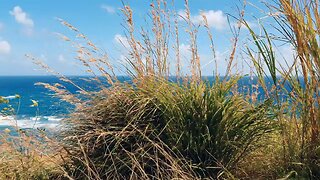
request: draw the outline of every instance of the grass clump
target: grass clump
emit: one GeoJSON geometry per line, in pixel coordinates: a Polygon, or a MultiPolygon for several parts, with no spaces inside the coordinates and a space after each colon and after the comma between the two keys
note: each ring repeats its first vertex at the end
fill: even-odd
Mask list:
{"type": "Polygon", "coordinates": [[[232,177],[230,172],[236,170],[236,166],[257,147],[256,144],[261,137],[275,130],[275,125],[269,110],[270,102],[255,106],[250,105],[239,95],[230,95],[229,89],[235,81],[223,84],[218,83],[213,86],[204,83],[198,84],[180,85],[163,80],[144,80],[143,86],[129,86],[113,88],[99,92],[97,98],[92,99],[85,109],[78,112],[70,120],[72,128],[66,131],[64,140],[69,144],[66,148],[71,158],[71,175],[78,178],[82,177],[100,179],[123,179],[143,177],[145,179],[164,179],[181,178],[185,179],[202,178],[232,177]]]}
{"type": "Polygon", "coordinates": [[[57,151],[60,147],[55,143],[53,147],[52,144],[48,142],[44,142],[43,139],[40,142],[39,138],[34,136],[27,132],[19,132],[19,135],[9,135],[10,131],[8,128],[3,131],[4,135],[0,137],[0,179],[5,179],[20,180],[27,179],[25,180],[37,179],[41,180],[50,179],[62,179],[64,173],[60,165],[63,160],[59,157],[62,155],[61,151],[57,151]],[[52,152],[54,148],[57,152],[52,152]]]}
{"type": "Polygon", "coordinates": [[[126,87],[115,87],[108,90],[99,92],[97,98],[91,100],[89,106],[76,113],[70,120],[72,128],[66,131],[64,135],[68,145],[66,148],[69,154],[71,164],[70,170],[72,177],[78,178],[97,179],[154,179],[170,179],[174,178],[193,179],[192,173],[186,171],[187,167],[184,160],[178,158],[162,140],[160,131],[165,125],[163,121],[162,114],[154,103],[152,98],[146,98],[133,89],[126,87]]]}
{"type": "Polygon", "coordinates": [[[319,1],[285,0],[278,0],[275,5],[270,7],[278,13],[273,17],[277,25],[275,28],[279,33],[279,37],[275,39],[265,29],[264,36],[260,37],[250,30],[259,54],[262,57],[261,60],[253,58],[254,62],[259,64],[262,60],[268,67],[267,71],[263,72],[261,66],[256,66],[258,72],[269,73],[274,77],[279,74],[278,82],[274,80],[274,89],[278,89],[273,97],[279,99],[280,92],[284,91],[286,96],[290,98],[284,102],[278,101],[277,106],[282,109],[287,114],[278,116],[281,127],[282,148],[283,150],[282,156],[284,164],[283,167],[286,172],[297,175],[297,177],[302,177],[312,179],[320,179],[320,161],[319,112],[319,104],[320,100],[319,93],[320,78],[319,74],[320,30],[319,1]],[[274,55],[275,40],[279,40],[293,48],[292,60],[285,59],[285,63],[281,63],[274,55]],[[275,62],[280,63],[277,67],[275,62]],[[284,104],[289,103],[289,105],[284,104]]]}
{"type": "MultiPolygon", "coordinates": [[[[150,9],[151,28],[143,27],[141,32],[137,32],[132,9],[128,6],[123,6],[125,32],[126,60],[125,70],[132,82],[128,84],[119,81],[115,75],[113,66],[106,55],[76,28],[61,19],[61,23],[73,30],[80,42],[76,42],[65,36],[63,38],[77,48],[77,58],[92,75],[94,80],[101,90],[97,92],[87,91],[59,73],[49,70],[59,76],[63,81],[71,83],[79,89],[80,95],[75,95],[59,84],[52,85],[41,83],[46,87],[53,91],[63,99],[75,105],[76,110],[68,119],[64,120],[60,144],[66,152],[59,167],[63,169],[65,177],[72,179],[248,179],[302,178],[320,179],[319,112],[319,68],[319,1],[280,0],[270,9],[276,9],[276,14],[269,13],[279,25],[276,29],[285,37],[277,38],[290,43],[296,52],[292,65],[289,61],[287,70],[282,64],[278,68],[274,39],[263,26],[261,35],[257,35],[244,20],[244,11],[240,11],[240,16],[237,27],[232,29],[234,37],[227,67],[226,77],[222,80],[216,71],[214,84],[206,83],[202,78],[202,69],[197,41],[198,31],[202,25],[207,29],[217,72],[217,61],[213,44],[213,38],[206,18],[203,14],[204,23],[198,26],[193,23],[187,1],[185,1],[186,7],[182,18],[162,0],[151,2],[150,9]],[[236,60],[241,24],[246,24],[254,44],[247,48],[248,55],[251,59],[258,79],[257,91],[262,88],[266,96],[260,101],[256,101],[257,95],[247,98],[239,92],[236,85],[240,77],[232,72],[236,60]],[[180,48],[179,24],[182,20],[186,25],[185,31],[190,41],[189,74],[183,72],[180,48]],[[175,64],[176,78],[174,82],[169,80],[172,73],[170,63],[175,64]],[[271,76],[270,82],[265,81],[267,75],[271,76]],[[173,56],[175,61],[169,62],[173,56]]],[[[46,169],[35,169],[26,178],[38,176],[45,179],[49,177],[46,169]]],[[[20,170],[19,166],[16,172],[29,173],[29,168],[20,170]]],[[[45,69],[50,68],[40,62],[35,62],[45,69]]],[[[35,163],[43,164],[34,155],[35,163]]],[[[10,177],[17,175],[10,173],[10,177]]]]}
{"type": "Polygon", "coordinates": [[[173,149],[175,150],[185,158],[190,161],[191,165],[200,177],[217,177],[220,173],[224,173],[235,169],[236,165],[241,161],[257,147],[257,142],[263,137],[274,130],[276,127],[271,110],[271,101],[267,101],[259,105],[253,105],[246,102],[242,96],[230,93],[230,88],[236,83],[237,78],[222,83],[218,82],[211,85],[204,83],[181,86],[175,85],[168,85],[163,87],[151,86],[147,87],[156,87],[151,89],[146,88],[150,94],[154,94],[157,100],[156,104],[160,107],[166,123],[162,134],[165,136],[164,142],[173,149]],[[161,92],[168,88],[165,94],[161,92]]]}

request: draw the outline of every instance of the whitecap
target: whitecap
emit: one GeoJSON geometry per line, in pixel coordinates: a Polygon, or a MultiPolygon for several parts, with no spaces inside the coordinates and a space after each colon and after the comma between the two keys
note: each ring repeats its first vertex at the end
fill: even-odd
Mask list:
{"type": "Polygon", "coordinates": [[[19,118],[20,117],[9,116],[3,117],[5,116],[0,116],[0,126],[4,127],[10,126],[24,129],[27,128],[40,128],[53,129],[57,128],[60,124],[61,118],[54,116],[48,116],[28,117],[23,117],[23,116],[19,118]]]}
{"type": "Polygon", "coordinates": [[[1,98],[8,100],[12,99],[16,99],[18,97],[15,95],[9,95],[11,96],[6,96],[1,98]]]}

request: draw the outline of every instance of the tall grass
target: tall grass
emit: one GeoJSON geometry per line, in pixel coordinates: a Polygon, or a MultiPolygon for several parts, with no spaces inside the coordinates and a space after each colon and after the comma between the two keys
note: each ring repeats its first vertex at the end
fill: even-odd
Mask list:
{"type": "Polygon", "coordinates": [[[238,92],[237,83],[242,76],[232,74],[239,41],[241,26],[235,28],[233,41],[228,59],[226,76],[222,80],[217,72],[218,66],[213,38],[206,18],[203,14],[203,24],[208,36],[215,66],[215,81],[211,84],[203,80],[197,39],[201,26],[193,24],[189,7],[189,1],[185,1],[185,16],[180,16],[166,1],[156,0],[150,4],[150,29],[145,26],[136,28],[133,9],[125,5],[122,10],[126,37],[126,42],[122,42],[126,49],[126,58],[125,71],[132,81],[128,83],[119,81],[115,74],[116,66],[109,60],[109,56],[80,31],[64,20],[58,19],[62,24],[72,30],[76,35],[76,39],[59,35],[77,49],[77,57],[101,89],[97,92],[88,91],[33,57],[29,56],[38,65],[77,87],[81,95],[74,95],[61,85],[40,84],[53,91],[62,99],[76,106],[75,112],[63,121],[63,126],[58,147],[64,148],[61,158],[64,162],[57,164],[66,178],[73,179],[235,179],[267,179],[299,177],[313,179],[319,179],[319,91],[319,21],[318,1],[280,0],[270,8],[280,13],[273,16],[278,25],[276,28],[287,42],[292,44],[296,52],[294,62],[287,68],[276,65],[278,61],[275,51],[275,41],[266,28],[262,27],[263,35],[257,35],[244,19],[244,10],[239,12],[238,24],[246,24],[253,43],[258,53],[258,57],[251,46],[246,49],[252,61],[260,85],[267,96],[260,101],[247,100],[244,95],[238,92]],[[190,57],[187,64],[190,73],[184,73],[180,49],[181,32],[186,32],[190,45],[190,57]],[[268,87],[265,77],[271,77],[272,88],[268,87]],[[291,98],[282,100],[282,93],[291,98]],[[170,75],[176,75],[176,79],[172,80],[170,75]],[[181,30],[181,22],[185,25],[181,30]]]}
{"type": "Polygon", "coordinates": [[[172,85],[170,86],[166,85],[161,89],[156,85],[149,85],[148,88],[143,88],[150,94],[156,97],[156,104],[159,105],[166,123],[162,134],[165,138],[164,142],[190,162],[193,169],[200,177],[218,177],[224,173],[235,170],[237,164],[241,161],[256,148],[258,148],[257,142],[264,136],[272,132],[276,129],[276,124],[272,121],[273,115],[270,109],[271,101],[267,101],[258,106],[252,105],[245,101],[241,95],[230,94],[230,90],[238,78],[233,78],[225,83],[217,82],[211,86],[203,82],[196,85],[184,86],[172,85]],[[171,90],[164,93],[162,92],[166,89],[171,90]]]}
{"type": "Polygon", "coordinates": [[[60,159],[60,155],[59,147],[56,143],[52,144],[50,142],[52,141],[45,141],[45,136],[41,137],[35,136],[24,130],[20,130],[19,135],[11,135],[8,128],[1,132],[0,141],[0,179],[58,179],[63,177],[63,171],[59,165],[63,161],[60,159]]]}
{"type": "Polygon", "coordinates": [[[191,179],[195,178],[187,165],[186,161],[177,157],[168,145],[164,144],[159,131],[165,126],[162,118],[162,114],[153,102],[151,97],[142,98],[140,94],[135,90],[128,87],[115,87],[107,92],[103,91],[98,93],[98,97],[90,102],[91,106],[80,111],[73,117],[69,120],[71,128],[64,133],[64,141],[68,143],[66,147],[67,151],[71,158],[71,165],[70,169],[73,177],[77,178],[100,179],[154,179],[170,179],[174,178],[191,179]]]}
{"type": "Polygon", "coordinates": [[[58,179],[63,177],[63,170],[59,164],[63,161],[60,157],[64,155],[60,147],[57,142],[49,138],[44,130],[38,129],[37,130],[23,129],[18,126],[17,120],[10,118],[6,119],[8,115],[12,117],[18,114],[20,103],[20,96],[16,94],[15,98],[19,100],[17,109],[8,99],[6,99],[0,96],[0,104],[3,108],[0,112],[0,121],[3,119],[12,121],[12,127],[1,127],[0,134],[0,179],[58,179]]]}
{"type": "MultiPolygon", "coordinates": [[[[77,110],[65,123],[66,128],[62,135],[64,147],[68,155],[65,162],[65,170],[70,177],[90,179],[135,179],[139,178],[148,179],[166,179],[179,178],[186,179],[209,178],[234,178],[232,174],[236,171],[238,165],[248,155],[259,147],[258,143],[261,138],[274,131],[276,127],[270,107],[272,102],[269,100],[259,105],[248,104],[240,94],[231,94],[231,88],[237,84],[238,77],[225,78],[221,82],[217,74],[215,84],[205,83],[201,78],[201,64],[197,46],[198,27],[192,23],[190,12],[187,0],[184,20],[187,25],[187,33],[190,38],[191,55],[189,65],[191,74],[182,75],[179,47],[179,35],[178,14],[167,9],[167,2],[157,1],[151,4],[151,32],[144,28],[138,33],[134,23],[133,10],[127,5],[122,10],[126,22],[127,62],[126,71],[132,79],[132,84],[120,83],[114,75],[114,68],[109,61],[93,43],[77,29],[65,21],[60,20],[62,24],[73,30],[83,43],[72,40],[68,37],[61,36],[67,41],[78,47],[78,59],[87,68],[87,72],[91,72],[97,82],[101,84],[99,73],[107,80],[111,87],[106,89],[101,83],[102,90],[96,93],[80,88],[82,94],[87,96],[88,101],[82,101],[68,92],[59,85],[41,84],[54,91],[62,98],[77,106],[77,110]],[[177,79],[175,83],[169,81],[169,75],[175,71],[177,79]],[[174,71],[170,70],[170,63],[175,63],[177,67],[174,71]],[[172,54],[177,58],[175,62],[169,58],[172,54]],[[169,49],[172,44],[174,48],[174,53],[169,49]],[[171,43],[170,38],[177,40],[171,43]]],[[[236,51],[239,33],[235,33],[235,39],[229,59],[227,76],[230,76],[231,69],[236,51]]],[[[46,65],[37,61],[36,63],[52,72],[46,65]]],[[[64,81],[73,82],[57,73],[64,81]]],[[[206,24],[209,36],[212,42],[212,35],[206,24]]]]}
{"type": "MultiPolygon", "coordinates": [[[[292,46],[295,52],[293,62],[287,61],[288,68],[284,66],[276,67],[275,63],[277,60],[274,55],[272,39],[265,30],[264,37],[265,41],[258,39],[256,34],[251,29],[251,33],[259,52],[267,66],[269,72],[274,80],[275,86],[283,89],[292,100],[290,106],[286,110],[289,116],[284,116],[278,117],[282,122],[284,158],[288,163],[287,165],[289,170],[296,170],[298,175],[306,176],[312,179],[318,179],[320,176],[319,172],[320,168],[319,159],[319,83],[319,54],[320,50],[319,45],[320,31],[319,5],[319,1],[311,1],[289,0],[291,1],[280,0],[277,5],[272,7],[275,10],[280,13],[273,18],[278,25],[276,28],[281,36],[281,39],[292,46]],[[281,75],[281,80],[275,82],[276,74],[281,75]]],[[[257,67],[258,71],[261,71],[261,67],[257,67]]]]}

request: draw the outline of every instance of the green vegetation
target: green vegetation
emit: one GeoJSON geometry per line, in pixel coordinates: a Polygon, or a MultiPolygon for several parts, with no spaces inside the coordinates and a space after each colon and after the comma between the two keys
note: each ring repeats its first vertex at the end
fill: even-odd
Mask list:
{"type": "Polygon", "coordinates": [[[212,86],[203,83],[196,85],[178,85],[165,80],[153,79],[145,79],[144,85],[140,88],[134,88],[129,85],[100,92],[87,108],[83,109],[70,119],[72,129],[66,131],[65,140],[68,144],[67,148],[72,161],[73,171],[77,178],[83,178],[89,174],[98,179],[131,178],[143,177],[147,179],[154,177],[161,179],[166,178],[183,178],[232,176],[227,170],[233,170],[240,161],[259,147],[259,141],[276,130],[277,125],[272,119],[270,100],[258,106],[247,103],[241,96],[227,94],[235,80],[223,83],[217,83],[212,86]]]}
{"type": "MultiPolygon", "coordinates": [[[[201,67],[197,44],[198,29],[192,24],[187,0],[185,21],[188,28],[187,33],[190,37],[191,54],[190,65],[190,76],[182,75],[180,57],[178,15],[167,9],[166,3],[159,1],[151,6],[152,31],[136,32],[131,8],[127,6],[122,9],[126,24],[128,50],[126,71],[133,81],[129,84],[120,82],[114,74],[114,68],[108,60],[107,56],[101,56],[102,51],[77,29],[63,20],[60,22],[75,32],[79,39],[63,38],[78,48],[79,58],[88,72],[92,72],[97,83],[101,83],[97,71],[105,78],[111,86],[98,92],[88,92],[67,78],[51,70],[41,62],[36,61],[40,66],[56,74],[63,80],[71,83],[80,89],[86,100],[81,100],[59,85],[41,84],[56,92],[58,96],[76,106],[76,111],[63,122],[65,127],[62,131],[58,140],[49,139],[43,134],[46,143],[38,143],[33,136],[27,136],[24,132],[19,138],[25,143],[22,147],[29,146],[30,152],[17,154],[16,148],[4,141],[14,153],[0,152],[0,174],[4,174],[3,178],[16,179],[64,179],[245,179],[320,179],[320,146],[319,127],[320,112],[319,108],[320,66],[320,28],[319,1],[281,0],[269,8],[277,12],[273,17],[278,24],[275,28],[282,37],[274,39],[263,26],[261,35],[256,34],[244,19],[244,14],[240,13],[239,23],[247,27],[251,36],[252,45],[245,49],[254,65],[259,87],[265,91],[265,99],[257,101],[253,93],[249,99],[236,88],[238,80],[243,77],[231,73],[241,27],[236,28],[234,43],[230,55],[225,79],[217,75],[212,85],[201,79],[201,67]],[[283,65],[277,66],[278,60],[275,54],[276,45],[279,39],[290,44],[294,50],[294,62],[286,61],[288,68],[283,65]],[[176,82],[170,82],[169,75],[173,72],[170,68],[169,61],[171,56],[175,56],[175,64],[176,82]],[[45,156],[35,153],[33,145],[44,147],[45,156]],[[273,83],[269,89],[265,78],[269,74],[273,83]],[[176,47],[174,52],[170,51],[171,46],[176,47]],[[288,99],[281,99],[283,93],[288,99]]],[[[204,25],[208,30],[208,37],[213,43],[211,34],[204,16],[204,25]]],[[[214,46],[211,44],[213,56],[215,56],[214,46]]]]}

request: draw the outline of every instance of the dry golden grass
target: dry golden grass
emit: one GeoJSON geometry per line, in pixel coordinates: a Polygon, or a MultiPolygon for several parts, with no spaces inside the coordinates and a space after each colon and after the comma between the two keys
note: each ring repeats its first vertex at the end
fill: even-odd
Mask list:
{"type": "Polygon", "coordinates": [[[59,146],[55,143],[51,144],[52,141],[48,141],[46,142],[34,136],[28,136],[24,133],[17,135],[12,136],[4,132],[4,136],[1,136],[0,141],[0,179],[53,179],[59,179],[64,177],[64,173],[62,167],[61,167],[63,151],[59,150],[59,146]]]}
{"type": "Polygon", "coordinates": [[[185,16],[181,17],[169,7],[166,1],[157,0],[150,4],[150,29],[136,27],[132,9],[125,5],[122,10],[124,16],[127,48],[125,72],[132,78],[132,84],[123,83],[118,80],[114,72],[117,67],[112,63],[107,54],[92,43],[89,38],[69,23],[59,19],[61,23],[75,33],[75,39],[61,35],[62,39],[76,48],[77,55],[76,59],[80,61],[93,78],[101,87],[101,91],[95,92],[88,91],[35,58],[28,56],[37,64],[46,70],[58,76],[63,81],[73,84],[88,101],[83,100],[71,93],[60,84],[40,84],[53,91],[62,99],[76,106],[75,113],[64,122],[67,129],[62,132],[63,141],[50,140],[50,146],[44,147],[43,141],[36,141],[34,137],[21,134],[17,140],[24,143],[18,145],[5,141],[0,152],[0,177],[16,179],[49,178],[58,174],[67,178],[84,179],[192,179],[205,178],[228,179],[268,179],[297,177],[313,179],[319,178],[319,156],[319,103],[320,71],[319,44],[319,0],[310,2],[302,0],[279,0],[277,6],[271,7],[282,13],[274,17],[279,24],[278,30],[295,48],[297,55],[294,62],[288,70],[277,68],[272,39],[264,28],[264,37],[257,36],[244,20],[244,10],[239,11],[238,25],[233,32],[234,36],[227,64],[226,78],[220,79],[217,61],[213,37],[205,15],[203,18],[215,65],[215,84],[211,86],[202,81],[201,62],[197,40],[199,27],[192,23],[188,0],[185,0],[185,16]],[[249,48],[248,53],[254,64],[259,84],[251,86],[257,92],[260,86],[266,92],[266,102],[257,101],[257,93],[248,94],[247,99],[237,92],[237,76],[233,74],[239,43],[241,24],[247,25],[258,52],[259,59],[249,48]],[[191,56],[187,63],[190,74],[183,74],[183,67],[180,50],[181,32],[185,32],[189,36],[191,56]],[[290,83],[292,90],[286,94],[295,101],[280,102],[280,92],[285,91],[284,81],[290,83]],[[268,89],[264,80],[266,73],[260,62],[266,63],[274,87],[268,89]],[[176,75],[177,84],[169,82],[169,75],[176,75]],[[63,147],[63,151],[57,151],[60,156],[56,156],[52,148],[63,147]],[[185,27],[181,30],[179,18],[184,19],[185,27]],[[299,73],[305,81],[300,85],[299,73]],[[109,87],[101,81],[101,76],[108,83],[109,87]],[[175,69],[170,69],[170,64],[175,64],[175,69]],[[22,151],[18,147],[28,147],[22,151]]]}

